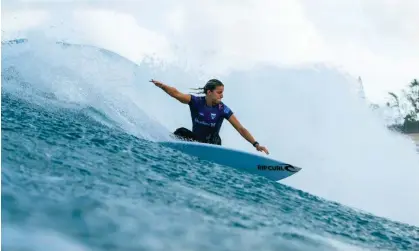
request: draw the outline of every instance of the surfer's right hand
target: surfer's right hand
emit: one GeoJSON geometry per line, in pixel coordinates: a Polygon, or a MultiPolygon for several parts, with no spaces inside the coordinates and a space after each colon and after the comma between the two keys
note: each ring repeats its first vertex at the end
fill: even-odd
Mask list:
{"type": "Polygon", "coordinates": [[[162,82],[152,79],[149,81],[153,83],[158,87],[160,87],[164,84],[162,82]]]}

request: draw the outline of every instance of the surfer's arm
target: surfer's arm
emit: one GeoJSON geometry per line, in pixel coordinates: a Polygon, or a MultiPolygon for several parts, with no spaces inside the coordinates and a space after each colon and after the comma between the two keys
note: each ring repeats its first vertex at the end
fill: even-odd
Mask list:
{"type": "Polygon", "coordinates": [[[240,134],[240,135],[246,139],[249,143],[254,144],[256,141],[249,131],[243,126],[241,124],[238,120],[236,116],[233,113],[228,120],[232,125],[240,134]]]}
{"type": "Polygon", "coordinates": [[[269,151],[265,148],[267,147],[262,146],[258,143],[247,129],[243,126],[241,124],[238,120],[236,116],[233,113],[228,120],[232,125],[240,134],[243,138],[244,138],[250,143],[255,146],[258,151],[263,151],[267,154],[269,154],[269,151]]]}
{"type": "Polygon", "coordinates": [[[187,104],[189,103],[191,99],[191,95],[189,94],[185,94],[179,91],[174,87],[173,87],[166,85],[159,81],[154,80],[150,80],[150,82],[153,82],[156,86],[160,88],[167,93],[167,94],[176,99],[182,103],[187,104]]]}

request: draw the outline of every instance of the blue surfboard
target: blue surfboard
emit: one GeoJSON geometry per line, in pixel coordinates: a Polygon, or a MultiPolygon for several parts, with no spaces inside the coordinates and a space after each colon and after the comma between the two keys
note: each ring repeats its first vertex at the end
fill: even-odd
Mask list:
{"type": "Polygon", "coordinates": [[[301,168],[264,156],[222,146],[210,144],[187,141],[165,141],[159,143],[165,146],[199,158],[219,164],[235,168],[254,174],[259,175],[274,181],[278,181],[294,174],[301,170],[301,168]]]}

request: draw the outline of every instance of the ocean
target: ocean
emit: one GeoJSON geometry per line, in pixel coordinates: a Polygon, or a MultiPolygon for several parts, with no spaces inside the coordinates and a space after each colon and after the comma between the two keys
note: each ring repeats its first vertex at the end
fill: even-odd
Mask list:
{"type": "MultiPolygon", "coordinates": [[[[227,250],[325,250],[419,250],[418,200],[417,191],[405,190],[404,198],[400,190],[417,187],[417,176],[403,178],[406,184],[393,187],[393,192],[400,195],[380,197],[372,187],[377,186],[385,193],[392,182],[389,176],[373,181],[362,181],[362,176],[345,176],[353,185],[345,184],[343,167],[339,172],[330,167],[339,167],[339,162],[316,159],[304,146],[298,154],[285,151],[296,146],[290,142],[301,142],[299,138],[290,139],[283,145],[270,140],[271,151],[284,149],[283,157],[303,165],[303,169],[287,182],[273,182],[261,177],[199,159],[162,146],[157,141],[164,139],[179,121],[189,126],[187,109],[182,113],[163,105],[167,98],[146,81],[158,71],[165,71],[166,76],[178,76],[177,81],[195,77],[187,74],[177,75],[155,66],[137,65],[111,52],[94,47],[55,43],[31,42],[23,39],[2,43],[2,154],[1,167],[2,250],[227,250]],[[315,169],[319,162],[326,167],[315,174],[315,169]],[[169,124],[162,125],[163,118],[174,118],[169,124]],[[342,186],[328,186],[334,182],[341,182],[342,186]],[[365,199],[358,191],[366,191],[365,199]]],[[[394,140],[412,151],[398,158],[391,155],[386,158],[407,161],[397,168],[417,169],[413,146],[406,139],[391,135],[394,140]]],[[[226,144],[252,150],[244,142],[223,131],[226,144]]],[[[346,150],[347,159],[351,159],[353,153],[346,150]]],[[[241,114],[237,100],[234,110],[241,114]]],[[[243,105],[241,110],[252,109],[243,105]]],[[[316,156],[324,158],[319,151],[316,156]]]]}

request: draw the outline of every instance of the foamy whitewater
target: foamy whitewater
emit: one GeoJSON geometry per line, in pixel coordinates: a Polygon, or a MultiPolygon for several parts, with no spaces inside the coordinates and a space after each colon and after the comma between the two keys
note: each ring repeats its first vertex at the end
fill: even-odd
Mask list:
{"type": "MultiPolygon", "coordinates": [[[[357,77],[333,66],[321,63],[289,64],[273,62],[273,58],[286,55],[270,55],[267,48],[260,50],[238,46],[237,51],[227,50],[214,34],[221,34],[206,15],[202,15],[201,27],[171,22],[170,30],[162,20],[155,20],[151,14],[134,18],[121,16],[127,9],[96,12],[104,26],[94,26],[95,22],[85,22],[88,11],[95,11],[94,7],[67,3],[65,7],[58,5],[31,7],[42,13],[33,26],[4,34],[2,44],[2,246],[11,250],[320,250],[419,250],[419,155],[411,138],[387,130],[382,117],[371,109],[368,102],[359,95],[357,77]],[[219,78],[225,85],[224,102],[231,108],[241,122],[270,153],[270,157],[303,167],[300,172],[278,183],[225,167],[206,162],[160,146],[158,142],[167,138],[178,127],[191,127],[189,108],[173,99],[149,82],[152,77],[185,92],[201,86],[211,77],[219,78]],[[126,36],[103,35],[121,29],[126,36]],[[131,25],[115,26],[112,31],[112,20],[131,25]]],[[[223,145],[251,152],[256,151],[225,120],[221,132],[223,145]]],[[[160,15],[171,13],[171,20],[181,20],[183,9],[166,9],[160,15]]],[[[187,12],[188,18],[199,16],[198,12],[187,12]]],[[[13,26],[11,22],[3,22],[4,27],[13,26]]],[[[19,8],[12,7],[19,18],[19,8]]]]}

